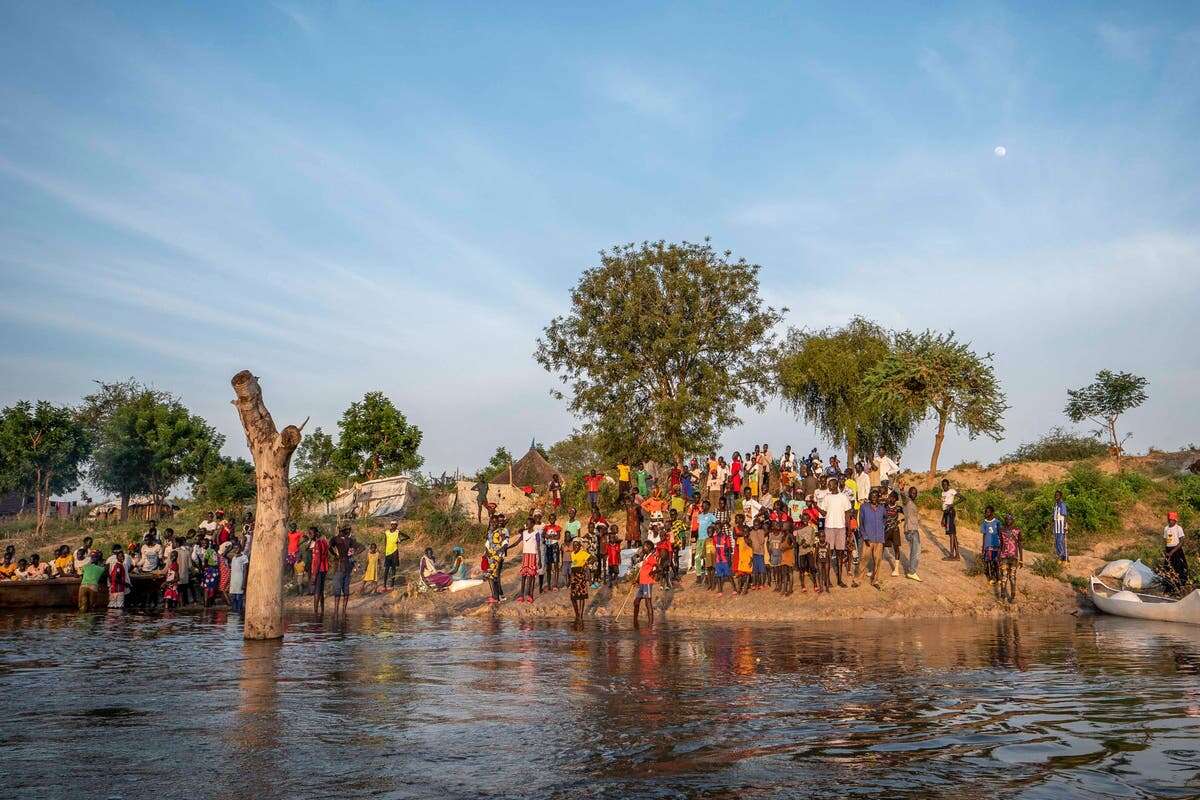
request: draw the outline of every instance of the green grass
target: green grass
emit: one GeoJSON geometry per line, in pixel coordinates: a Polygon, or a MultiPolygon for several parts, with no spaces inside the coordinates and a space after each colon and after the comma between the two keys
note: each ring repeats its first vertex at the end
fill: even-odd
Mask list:
{"type": "Polygon", "coordinates": [[[1034,574],[1047,578],[1061,578],[1063,573],[1063,564],[1056,557],[1046,556],[1039,556],[1030,566],[1030,571],[1034,574]]]}

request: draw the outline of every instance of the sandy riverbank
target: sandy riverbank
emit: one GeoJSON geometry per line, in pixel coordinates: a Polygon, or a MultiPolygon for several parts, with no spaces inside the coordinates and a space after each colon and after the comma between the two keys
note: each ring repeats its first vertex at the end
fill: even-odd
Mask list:
{"type": "MultiPolygon", "coordinates": [[[[861,585],[820,595],[797,591],[788,598],[766,589],[738,597],[727,591],[724,598],[697,585],[693,574],[684,577],[672,592],[655,586],[655,613],[670,618],[701,620],[796,621],[851,619],[900,619],[1075,614],[1087,603],[1063,580],[1042,578],[1025,569],[1019,573],[1017,602],[1011,604],[998,600],[984,576],[966,574],[976,554],[970,534],[960,538],[960,560],[945,561],[946,539],[931,517],[922,519],[921,583],[885,572],[879,590],[860,578],[861,585]]],[[[399,591],[362,596],[356,583],[349,609],[351,613],[426,616],[469,616],[492,615],[505,618],[572,618],[573,612],[566,587],[538,595],[533,604],[513,603],[520,580],[515,564],[505,568],[504,587],[509,601],[489,606],[487,584],[455,593],[430,593],[408,596],[399,591]]],[[[585,615],[595,618],[612,617],[625,605],[622,618],[631,618],[632,601],[625,602],[633,584],[621,583],[612,590],[603,587],[590,593],[585,615]]],[[[311,607],[311,599],[294,597],[287,604],[296,611],[311,607]]],[[[1091,566],[1081,562],[1073,572],[1088,570],[1091,566]]],[[[1037,554],[1026,553],[1026,564],[1032,563],[1037,554]]]]}

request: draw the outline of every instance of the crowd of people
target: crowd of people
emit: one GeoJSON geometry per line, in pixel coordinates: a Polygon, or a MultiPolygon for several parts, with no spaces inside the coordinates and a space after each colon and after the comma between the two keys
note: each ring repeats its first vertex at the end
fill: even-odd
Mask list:
{"type": "MultiPolygon", "coordinates": [[[[748,452],[679,461],[658,481],[650,465],[616,464],[617,499],[615,509],[601,510],[601,488],[611,477],[593,469],[584,476],[589,515],[583,520],[575,507],[559,516],[560,492],[549,492],[549,510],[535,509],[518,525],[502,514],[491,514],[481,566],[491,584],[491,603],[504,601],[501,573],[511,551],[519,551],[521,583],[516,602],[534,602],[536,595],[568,585],[578,618],[589,590],[616,583],[621,573],[636,574],[635,622],[642,604],[652,616],[652,589],[658,583],[671,590],[684,573],[693,572],[698,584],[722,597],[769,590],[785,595],[857,587],[862,576],[878,588],[890,561],[890,574],[918,581],[921,546],[916,488],[893,485],[900,464],[887,453],[879,453],[843,469],[836,455],[824,462],[815,448],[802,458],[787,447],[777,461],[767,444],[748,452]]],[[[945,523],[953,534],[955,494],[947,485],[945,523]]],[[[1009,538],[1017,542],[1017,552],[997,556],[1019,561],[1019,530],[1009,525],[1009,538]]]]}

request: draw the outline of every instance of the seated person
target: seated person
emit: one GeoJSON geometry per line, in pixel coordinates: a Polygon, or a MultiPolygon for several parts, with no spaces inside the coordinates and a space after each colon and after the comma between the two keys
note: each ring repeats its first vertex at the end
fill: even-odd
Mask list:
{"type": "Polygon", "coordinates": [[[51,577],[50,564],[42,562],[38,553],[33,553],[30,557],[28,579],[35,580],[43,580],[51,577]]]}
{"type": "Polygon", "coordinates": [[[460,546],[455,546],[452,550],[454,559],[450,574],[453,580],[464,580],[469,578],[469,574],[470,568],[465,561],[464,556],[464,549],[460,546]]]}
{"type": "Polygon", "coordinates": [[[6,552],[4,556],[3,561],[0,565],[0,580],[10,580],[14,579],[16,573],[19,565],[14,561],[12,552],[6,552]]]}
{"type": "Polygon", "coordinates": [[[435,590],[443,590],[448,588],[453,579],[448,573],[438,570],[434,560],[434,554],[433,549],[427,547],[419,562],[419,574],[423,584],[435,590]]]}
{"type": "Polygon", "coordinates": [[[63,545],[58,548],[56,557],[51,563],[52,577],[63,577],[70,576],[75,574],[74,563],[72,556],[70,547],[67,545],[63,545]]]}
{"type": "Polygon", "coordinates": [[[12,579],[18,581],[29,580],[33,579],[33,572],[30,568],[28,559],[22,558],[17,561],[17,569],[12,579]]]}

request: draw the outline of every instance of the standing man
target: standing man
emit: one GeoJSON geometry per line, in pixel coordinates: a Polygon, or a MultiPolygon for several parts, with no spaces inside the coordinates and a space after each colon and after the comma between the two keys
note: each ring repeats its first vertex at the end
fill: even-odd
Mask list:
{"type": "Polygon", "coordinates": [[[324,592],[326,579],[330,564],[329,554],[330,550],[330,543],[321,530],[315,527],[311,529],[313,539],[309,546],[311,554],[310,580],[314,601],[314,613],[323,617],[324,605],[324,592]]]}
{"type": "Polygon", "coordinates": [[[637,593],[634,604],[633,617],[634,626],[639,627],[639,608],[644,599],[646,607],[648,623],[652,625],[654,620],[653,601],[652,591],[655,581],[655,571],[658,565],[657,549],[648,541],[643,544],[643,557],[638,570],[638,582],[637,593]]]}
{"type": "Polygon", "coordinates": [[[616,466],[618,481],[618,496],[622,498],[627,497],[630,489],[631,469],[629,462],[632,459],[626,459],[626,463],[618,463],[616,466]]]}
{"type": "Polygon", "coordinates": [[[351,528],[347,526],[342,526],[331,544],[331,549],[336,556],[333,578],[334,616],[338,617],[340,601],[342,615],[346,614],[350,592],[350,584],[354,563],[354,557],[357,545],[351,534],[351,528]]]}
{"type": "Polygon", "coordinates": [[[1183,547],[1185,532],[1180,524],[1177,512],[1172,511],[1167,514],[1167,524],[1164,529],[1164,556],[1172,574],[1171,578],[1177,590],[1181,590],[1189,580],[1189,567],[1183,547]]]}
{"type": "MultiPolygon", "coordinates": [[[[487,507],[489,486],[486,480],[480,478],[471,488],[476,492],[477,502],[477,523],[482,523],[482,513],[487,507]]],[[[385,579],[385,588],[386,586],[386,577],[385,579]]]]}
{"type": "Polygon", "coordinates": [[[886,508],[879,500],[879,490],[872,490],[868,496],[867,502],[862,505],[859,512],[859,528],[866,550],[863,556],[864,563],[870,558],[872,565],[868,576],[873,587],[880,589],[879,577],[883,559],[883,545],[886,538],[886,508]]]}
{"type": "Polygon", "coordinates": [[[873,461],[879,472],[879,476],[880,484],[884,491],[888,491],[890,488],[891,477],[899,471],[899,465],[884,452],[880,451],[873,461]]]}
{"type": "Polygon", "coordinates": [[[589,505],[592,511],[593,516],[599,515],[599,508],[598,504],[600,488],[604,477],[593,469],[585,477],[585,482],[589,505]]]}
{"type": "Polygon", "coordinates": [[[906,578],[920,582],[920,578],[917,571],[919,565],[920,547],[919,512],[917,501],[918,493],[915,486],[910,486],[904,496],[902,512],[904,517],[905,535],[909,545],[909,553],[906,578]]]}
{"type": "Polygon", "coordinates": [[[1066,540],[1068,529],[1068,510],[1061,491],[1056,491],[1054,495],[1053,525],[1055,549],[1058,559],[1063,562],[1069,562],[1066,540]]]}
{"type": "Polygon", "coordinates": [[[941,483],[942,493],[942,525],[947,535],[949,542],[949,554],[942,560],[957,560],[959,556],[956,523],[956,512],[955,505],[958,501],[958,492],[952,488],[948,479],[943,479],[941,483]]]}
{"type": "Polygon", "coordinates": [[[635,478],[637,486],[637,491],[641,498],[645,499],[650,497],[650,475],[643,462],[638,468],[635,473],[635,478]]]}
{"type": "Polygon", "coordinates": [[[847,495],[839,489],[837,478],[829,478],[827,492],[819,501],[819,507],[825,519],[825,538],[828,548],[833,553],[837,585],[842,588],[847,588],[843,578],[843,569],[849,573],[849,553],[847,549],[847,529],[849,520],[853,513],[853,504],[847,495]]]}
{"type": "Polygon", "coordinates": [[[214,513],[210,511],[206,515],[204,520],[199,524],[198,528],[203,534],[214,538],[218,527],[214,513]]]}
{"type": "Polygon", "coordinates": [[[389,588],[389,579],[394,586],[399,565],[399,555],[398,548],[401,541],[410,538],[399,531],[398,522],[393,521],[385,532],[384,565],[383,585],[385,590],[389,588]]]}

